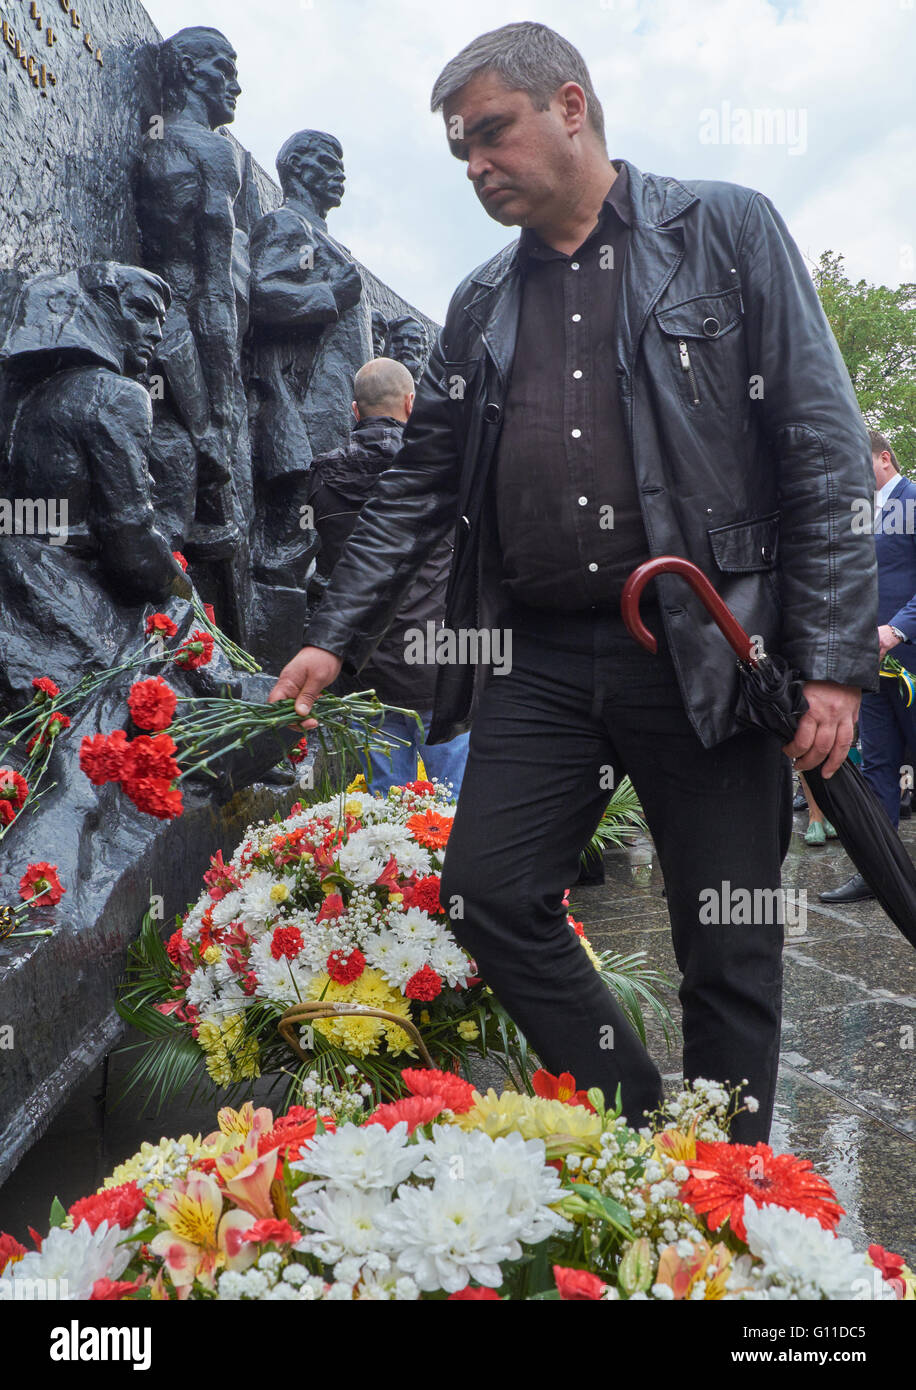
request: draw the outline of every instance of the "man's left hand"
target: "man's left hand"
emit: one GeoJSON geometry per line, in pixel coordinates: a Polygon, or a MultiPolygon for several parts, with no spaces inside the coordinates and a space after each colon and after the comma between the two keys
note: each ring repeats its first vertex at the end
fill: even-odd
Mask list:
{"type": "Polygon", "coordinates": [[[879,649],[879,659],[883,659],[887,652],[899,645],[900,639],[889,625],[881,625],[878,627],[879,649]]]}
{"type": "Polygon", "coordinates": [[[860,688],[822,681],[810,681],[803,684],[803,693],[808,703],[808,709],[800,720],[793,741],[783,747],[783,751],[795,761],[795,771],[802,772],[818,767],[825,778],[832,776],[844,761],[853,740],[855,721],[857,717],[861,698],[860,688]]]}

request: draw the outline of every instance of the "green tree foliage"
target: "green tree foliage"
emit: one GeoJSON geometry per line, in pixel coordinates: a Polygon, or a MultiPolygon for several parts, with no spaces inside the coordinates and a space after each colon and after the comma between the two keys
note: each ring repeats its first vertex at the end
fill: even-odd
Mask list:
{"type": "Polygon", "coordinates": [[[895,450],[901,470],[910,477],[916,475],[916,283],[904,283],[894,289],[860,280],[854,284],[845,274],[842,255],[824,251],[812,275],[827,316],[837,340],[867,425],[884,433],[895,450]]]}

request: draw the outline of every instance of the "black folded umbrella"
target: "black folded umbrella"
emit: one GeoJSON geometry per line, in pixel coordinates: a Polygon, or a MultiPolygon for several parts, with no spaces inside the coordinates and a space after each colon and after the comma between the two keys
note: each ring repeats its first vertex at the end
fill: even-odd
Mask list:
{"type": "MultiPolygon", "coordinates": [[[[744,725],[771,731],[783,745],[792,741],[799,721],[808,708],[802,689],[803,681],[780,656],[760,652],[701,570],[691,562],[676,556],[661,556],[636,567],[624,586],[621,605],[624,620],[632,636],[650,651],[657,651],[656,640],[639,616],[639,600],[644,584],[661,573],[676,573],[685,578],[710,613],[736,653],[741,671],[737,717],[744,725]]],[[[834,826],[845,849],[878,901],[912,946],[916,947],[916,869],[877,797],[857,767],[848,758],[829,779],[816,768],[804,774],[816,802],[834,826]]]]}

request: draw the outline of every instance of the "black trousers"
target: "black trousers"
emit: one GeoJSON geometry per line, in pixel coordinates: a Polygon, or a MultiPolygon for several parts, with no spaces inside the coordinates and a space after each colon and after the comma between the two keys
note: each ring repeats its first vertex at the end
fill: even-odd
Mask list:
{"type": "Polygon", "coordinates": [[[780,1038],[783,924],[772,893],[758,896],[765,910],[744,925],[741,910],[709,908],[723,895],[734,903],[734,890],[777,890],[791,826],[791,766],[774,737],[753,731],[742,732],[711,749],[704,749],[687,718],[657,609],[643,605],[647,624],[660,640],[657,656],[644,651],[628,634],[618,613],[599,609],[570,615],[514,606],[506,624],[512,632],[511,670],[489,678],[471,732],[468,760],[443,872],[442,901],[461,895],[464,916],[451,923],[456,936],[550,1072],[572,1071],[579,1087],[600,1086],[610,1103],[620,1082],[625,1116],[636,1126],[661,1099],[660,1073],[568,926],[561,896],[577,876],[579,855],[599,822],[613,786],[628,772],[643,806],[661,864],[681,985],[684,1077],[738,1083],[746,1077],[760,1110],[738,1116],[731,1138],[749,1144],[769,1137],[780,1038]]]}

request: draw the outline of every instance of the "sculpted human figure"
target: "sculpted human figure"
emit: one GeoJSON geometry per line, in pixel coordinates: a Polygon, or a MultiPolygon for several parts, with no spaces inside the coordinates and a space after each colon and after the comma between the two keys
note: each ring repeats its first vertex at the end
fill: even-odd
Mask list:
{"type": "Polygon", "coordinates": [[[173,543],[180,546],[194,564],[231,560],[235,579],[222,577],[232,591],[232,608],[240,609],[240,572],[247,567],[246,518],[250,513],[250,466],[238,439],[245,408],[239,356],[239,305],[247,290],[247,245],[235,222],[234,203],[241,186],[241,160],[235,146],[219,128],[233,120],[239,91],[235,53],[227,39],[216,29],[198,27],[183,29],[160,46],[163,112],[150,120],[137,180],[137,208],[145,264],[170,283],[174,299],[153,369],[164,377],[164,399],[158,405],[151,463],[157,508],[173,543]]]}
{"type": "MultiPolygon", "coordinates": [[[[88,559],[119,601],[156,601],[187,587],[167,539],[156,527],[147,464],[152,425],[151,395],[135,378],[146,371],[158,346],[171,298],[169,288],[158,276],[132,266],[100,261],[67,273],[34,277],[20,294],[0,356],[7,379],[13,383],[16,404],[6,446],[3,485],[9,496],[55,500],[67,523],[56,543],[68,555],[88,559]]],[[[38,536],[16,537],[24,546],[44,545],[38,536]]],[[[85,622],[92,623],[92,604],[85,604],[85,622]]],[[[5,556],[11,555],[9,538],[3,539],[5,556]]],[[[49,561],[46,554],[40,567],[46,574],[49,561]]]]}
{"type": "Polygon", "coordinates": [[[377,358],[386,355],[386,350],[388,331],[388,319],[378,310],[373,310],[371,317],[371,328],[372,334],[373,356],[377,358]]]}
{"type": "Polygon", "coordinates": [[[426,365],[429,345],[425,327],[421,321],[411,315],[403,315],[391,321],[389,325],[389,354],[394,360],[398,361],[410,371],[415,383],[419,382],[426,365]]]}
{"type": "Polygon", "coordinates": [[[249,399],[256,502],[255,575],[283,583],[302,583],[316,547],[315,535],[302,525],[306,475],[313,455],[337,446],[348,437],[352,378],[372,354],[369,313],[363,298],[360,270],[347,251],[327,233],[327,212],[341,203],[345,183],[341,145],[331,134],[306,129],[289,137],[277,156],[277,171],[285,199],[282,206],[261,218],[251,231],[251,314],[249,399]]]}

